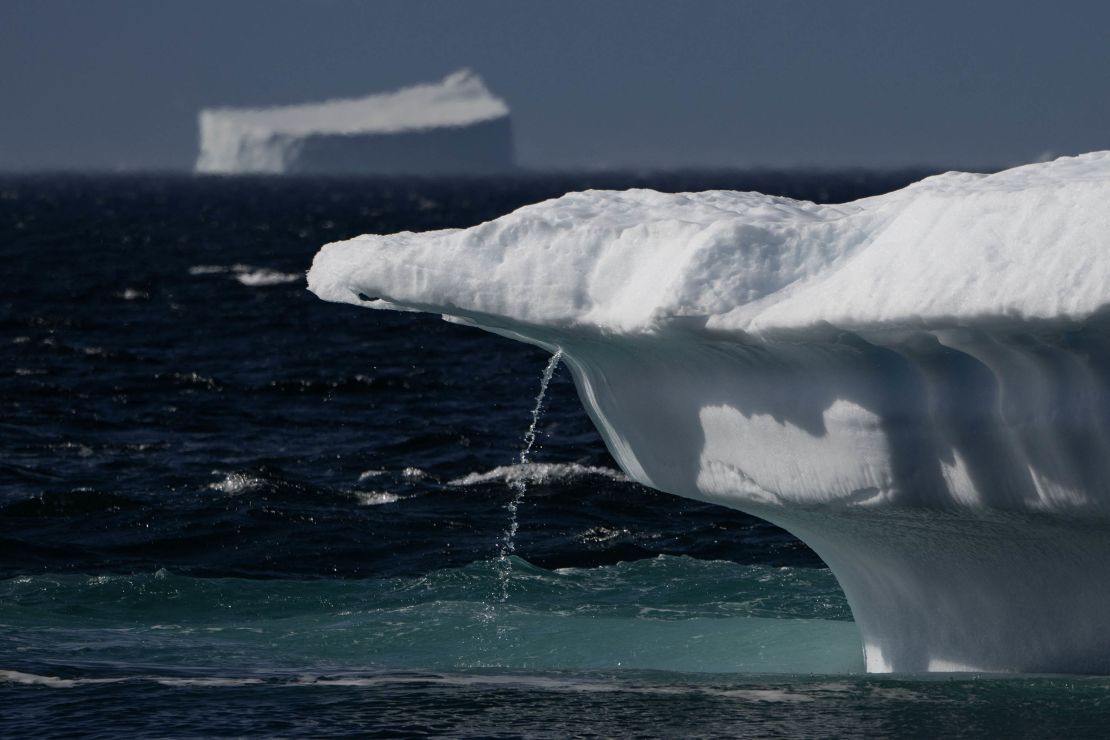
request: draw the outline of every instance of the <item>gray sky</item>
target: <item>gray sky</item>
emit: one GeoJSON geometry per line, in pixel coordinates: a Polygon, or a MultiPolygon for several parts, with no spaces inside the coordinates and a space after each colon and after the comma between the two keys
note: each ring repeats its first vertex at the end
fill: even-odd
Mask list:
{"type": "Polygon", "coordinates": [[[453,2],[316,0],[120,1],[3,0],[0,17],[0,169],[187,169],[196,158],[196,112],[204,106],[292,103],[366,94],[439,78],[460,67],[472,67],[512,108],[520,163],[529,167],[836,166],[994,166],[1110,147],[1110,2],[834,2],[830,1],[538,2],[519,0],[453,2]]]}

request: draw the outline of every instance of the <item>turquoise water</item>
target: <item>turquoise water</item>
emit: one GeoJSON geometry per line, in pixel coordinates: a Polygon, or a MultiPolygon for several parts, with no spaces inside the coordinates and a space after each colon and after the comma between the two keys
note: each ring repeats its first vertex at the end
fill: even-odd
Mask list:
{"type": "Polygon", "coordinates": [[[861,648],[841,592],[827,570],[759,566],[664,556],[599,568],[544,570],[513,558],[507,603],[497,603],[499,569],[493,560],[413,578],[350,580],[255,580],[189,577],[170,574],[23,576],[0,583],[0,650],[19,659],[7,667],[61,664],[103,669],[135,664],[172,672],[181,666],[223,674],[229,663],[265,673],[324,666],[329,670],[406,669],[464,671],[479,668],[534,670],[654,669],[671,671],[845,673],[862,671],[861,648]]]}
{"type": "Polygon", "coordinates": [[[991,737],[1100,736],[1110,718],[1110,681],[1091,677],[863,676],[860,643],[842,595],[827,570],[760,566],[662,556],[614,566],[544,570],[513,557],[507,603],[497,603],[500,567],[493,559],[413,578],[278,580],[186,577],[161,571],[136,575],[46,575],[17,577],[0,583],[0,651],[8,660],[0,675],[3,725],[10,734],[65,735],[82,726],[95,738],[125,732],[153,736],[306,734],[323,737],[440,735],[565,737],[569,735],[798,736],[966,736],[991,737]]]}

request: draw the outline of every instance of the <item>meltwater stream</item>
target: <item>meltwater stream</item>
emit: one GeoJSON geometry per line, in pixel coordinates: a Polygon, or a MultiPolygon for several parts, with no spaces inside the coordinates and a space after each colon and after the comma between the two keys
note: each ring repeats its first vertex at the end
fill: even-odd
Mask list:
{"type": "MultiPolygon", "coordinates": [[[[514,477],[510,476],[507,481],[513,495],[506,507],[509,514],[508,525],[502,536],[497,563],[499,591],[497,595],[497,603],[504,603],[508,600],[513,556],[516,548],[515,541],[519,526],[519,508],[527,491],[527,480],[525,476],[514,477]]],[[[548,362],[542,375],[540,385],[531,414],[531,423],[524,437],[522,446],[517,462],[522,468],[530,463],[530,456],[535,443],[538,426],[543,410],[548,388],[562,356],[562,349],[555,352],[548,362]]]]}

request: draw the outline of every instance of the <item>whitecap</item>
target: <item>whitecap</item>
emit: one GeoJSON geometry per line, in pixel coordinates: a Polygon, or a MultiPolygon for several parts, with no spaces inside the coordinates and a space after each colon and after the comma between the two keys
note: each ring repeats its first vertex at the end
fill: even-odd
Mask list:
{"type": "Polygon", "coordinates": [[[191,267],[187,270],[189,274],[194,276],[224,273],[231,271],[229,267],[217,265],[196,265],[191,267]]]}
{"type": "Polygon", "coordinates": [[[529,463],[497,467],[485,472],[472,472],[465,476],[448,481],[449,486],[471,486],[494,482],[514,483],[519,482],[538,484],[561,483],[585,477],[598,477],[617,482],[629,482],[629,478],[619,471],[605,467],[583,465],[576,463],[529,463]]]}
{"type": "Polygon", "coordinates": [[[576,537],[580,542],[587,543],[599,543],[608,542],[631,534],[630,530],[626,528],[614,528],[599,526],[585,531],[576,537]]]}
{"type": "Polygon", "coordinates": [[[301,273],[287,273],[265,268],[258,268],[253,270],[236,271],[235,279],[243,285],[250,287],[270,286],[294,282],[305,278],[301,273]]]}
{"type": "Polygon", "coordinates": [[[259,488],[264,482],[262,478],[244,473],[235,472],[226,475],[219,481],[212,483],[207,487],[211,490],[214,490],[230,494],[237,494],[259,488]]]}
{"type": "Polygon", "coordinates": [[[114,295],[119,298],[129,301],[138,300],[145,300],[150,298],[150,294],[144,291],[132,288],[128,288],[114,295]]]}
{"type": "Polygon", "coordinates": [[[359,504],[365,506],[370,506],[387,504],[397,502],[400,498],[395,494],[387,492],[371,491],[369,492],[355,492],[355,496],[359,504]]]}
{"type": "Polygon", "coordinates": [[[188,268],[188,273],[193,276],[218,275],[226,274],[241,284],[250,287],[270,286],[295,282],[304,278],[303,273],[288,273],[265,267],[239,263],[230,266],[216,265],[195,265],[188,268]]]}
{"type": "Polygon", "coordinates": [[[70,679],[53,676],[40,675],[10,670],[0,670],[0,682],[14,683],[44,686],[52,688],[70,688],[81,685],[111,683],[119,682],[127,679],[119,678],[102,678],[98,679],[84,678],[70,679]]]}

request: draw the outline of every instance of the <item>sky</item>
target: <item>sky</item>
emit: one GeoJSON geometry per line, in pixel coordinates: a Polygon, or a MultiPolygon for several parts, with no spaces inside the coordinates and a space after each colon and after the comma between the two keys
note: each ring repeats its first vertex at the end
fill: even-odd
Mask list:
{"type": "Polygon", "coordinates": [[[0,12],[0,170],[191,170],[197,154],[196,114],[203,107],[285,104],[364,95],[440,78],[455,69],[471,67],[511,106],[519,164],[536,169],[642,169],[762,167],[995,167],[1110,147],[1110,2],[1011,2],[899,2],[747,0],[685,2],[480,0],[454,1],[253,0],[125,1],[3,0],[0,12]]]}

